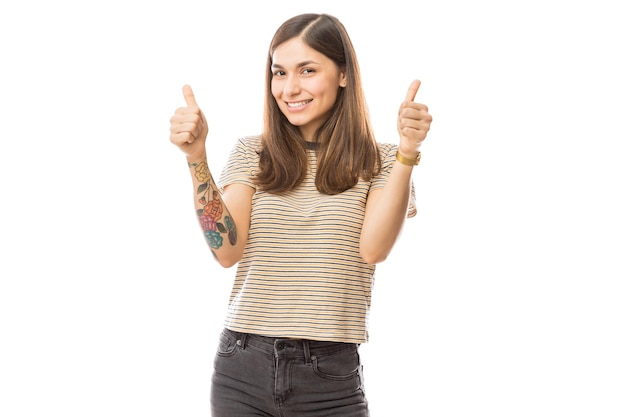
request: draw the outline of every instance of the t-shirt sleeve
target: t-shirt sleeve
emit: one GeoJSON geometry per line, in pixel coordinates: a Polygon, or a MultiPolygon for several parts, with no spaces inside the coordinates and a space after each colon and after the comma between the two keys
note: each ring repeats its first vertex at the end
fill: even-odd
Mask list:
{"type": "MultiPolygon", "coordinates": [[[[380,148],[382,159],[381,173],[373,178],[370,187],[371,190],[382,188],[384,187],[389,177],[391,171],[395,163],[397,163],[396,156],[397,146],[389,144],[381,144],[380,148]]],[[[411,179],[411,184],[408,209],[407,212],[407,219],[415,216],[417,212],[415,190],[413,181],[411,179]]]]}
{"type": "Polygon", "coordinates": [[[238,140],[232,149],[227,162],[222,171],[217,185],[222,193],[226,186],[235,183],[244,184],[256,189],[253,179],[258,168],[258,160],[257,147],[253,141],[246,138],[238,140]]]}

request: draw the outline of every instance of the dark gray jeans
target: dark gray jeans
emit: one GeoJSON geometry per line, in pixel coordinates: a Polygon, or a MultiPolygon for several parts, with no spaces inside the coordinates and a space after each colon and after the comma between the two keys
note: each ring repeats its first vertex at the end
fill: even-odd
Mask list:
{"type": "Polygon", "coordinates": [[[235,332],[225,329],[220,336],[220,342],[215,359],[211,395],[212,417],[242,417],[255,416],[278,417],[369,417],[367,402],[364,394],[362,371],[357,344],[270,338],[256,335],[235,332]]]}

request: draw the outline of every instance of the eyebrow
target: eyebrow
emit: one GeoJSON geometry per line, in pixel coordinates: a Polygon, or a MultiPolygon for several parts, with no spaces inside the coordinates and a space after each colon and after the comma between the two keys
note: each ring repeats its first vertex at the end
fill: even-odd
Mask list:
{"type": "MultiPolygon", "coordinates": [[[[318,63],[312,60],[308,60],[306,61],[302,61],[295,66],[299,68],[313,64],[317,65],[318,63]]],[[[284,69],[284,66],[280,65],[281,64],[272,63],[271,67],[273,68],[277,68],[284,69]]]]}

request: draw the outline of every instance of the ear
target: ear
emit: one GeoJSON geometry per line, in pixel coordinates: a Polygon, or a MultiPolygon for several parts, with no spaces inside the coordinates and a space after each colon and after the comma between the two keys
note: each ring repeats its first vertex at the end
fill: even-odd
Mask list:
{"type": "Polygon", "coordinates": [[[340,73],[339,86],[343,88],[345,88],[347,84],[347,80],[345,71],[341,71],[340,73]]]}

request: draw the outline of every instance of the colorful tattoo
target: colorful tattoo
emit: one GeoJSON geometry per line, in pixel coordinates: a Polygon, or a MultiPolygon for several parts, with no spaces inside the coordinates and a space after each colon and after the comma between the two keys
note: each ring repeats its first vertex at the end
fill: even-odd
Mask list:
{"type": "Polygon", "coordinates": [[[223,234],[227,234],[230,245],[235,245],[237,240],[237,234],[235,225],[232,219],[229,215],[225,215],[222,220],[224,206],[221,197],[210,175],[207,163],[203,161],[199,163],[190,163],[189,166],[194,168],[194,174],[196,178],[200,183],[197,190],[199,197],[198,201],[202,206],[197,212],[198,219],[204,232],[205,238],[211,249],[219,249],[223,244],[223,234]]]}

